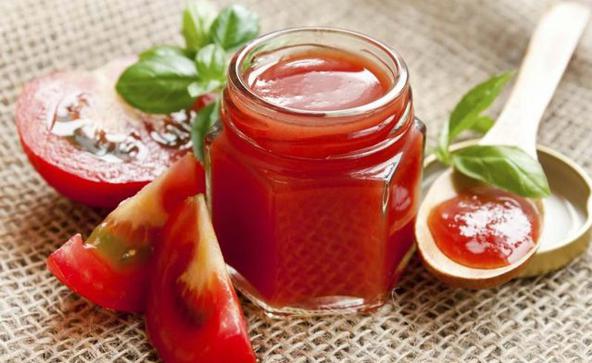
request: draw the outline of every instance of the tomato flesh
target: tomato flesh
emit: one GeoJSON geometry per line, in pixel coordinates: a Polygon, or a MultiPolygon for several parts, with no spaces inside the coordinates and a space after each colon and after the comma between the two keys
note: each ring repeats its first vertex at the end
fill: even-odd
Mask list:
{"type": "Polygon", "coordinates": [[[97,251],[93,246],[84,244],[81,235],[77,234],[51,255],[47,262],[49,270],[62,282],[75,292],[95,303],[106,308],[123,311],[137,311],[138,307],[144,304],[147,279],[143,278],[148,273],[144,266],[117,271],[97,251]]]}
{"type": "Polygon", "coordinates": [[[226,271],[226,267],[208,215],[203,196],[190,199],[172,215],[163,232],[163,240],[156,248],[146,316],[146,323],[149,337],[164,362],[252,363],[256,361],[248,336],[246,324],[237,297],[226,271]]]}
{"type": "Polygon", "coordinates": [[[96,227],[85,244],[80,235],[74,236],[65,244],[49,256],[47,264],[50,271],[63,283],[73,291],[101,306],[114,310],[130,312],[140,312],[145,310],[149,266],[153,248],[159,239],[163,228],[170,214],[188,197],[204,191],[203,170],[193,155],[187,154],[162,175],[143,189],[135,196],[121,203],[118,208],[109,214],[103,223],[96,227]]]}
{"type": "MultiPolygon", "coordinates": [[[[76,71],[56,73],[35,80],[26,85],[17,103],[16,114],[16,123],[21,143],[31,163],[43,178],[60,193],[71,199],[91,206],[113,208],[124,199],[133,195],[191,149],[190,121],[196,110],[181,111],[170,115],[148,115],[131,108],[116,94],[114,86],[120,73],[136,59],[123,57],[93,71],[76,71]]],[[[196,108],[207,101],[196,102],[196,108]]]]}

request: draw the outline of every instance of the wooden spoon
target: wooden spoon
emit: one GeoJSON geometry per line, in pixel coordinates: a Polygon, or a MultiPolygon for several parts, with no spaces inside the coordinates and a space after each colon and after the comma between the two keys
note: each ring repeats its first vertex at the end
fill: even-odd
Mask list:
{"type": "MultiPolygon", "coordinates": [[[[519,147],[536,159],[536,138],[537,130],[543,114],[559,82],[574,51],[590,15],[589,7],[571,2],[561,2],[549,10],[540,21],[531,39],[513,90],[498,120],[479,143],[485,145],[510,145],[519,147]]],[[[415,226],[415,232],[419,251],[425,266],[437,277],[450,285],[471,288],[482,288],[495,286],[506,282],[518,274],[527,261],[535,254],[536,248],[532,249],[527,255],[508,266],[492,269],[483,269],[467,267],[450,259],[439,249],[432,236],[427,223],[430,211],[438,204],[457,195],[457,191],[473,182],[450,169],[445,172],[432,184],[420,206],[415,226]]],[[[542,213],[542,202],[537,204],[542,213]]]]}

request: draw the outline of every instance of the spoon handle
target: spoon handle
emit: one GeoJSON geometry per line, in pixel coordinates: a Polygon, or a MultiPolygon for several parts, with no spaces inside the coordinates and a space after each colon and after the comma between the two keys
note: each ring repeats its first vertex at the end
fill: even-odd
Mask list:
{"type": "Polygon", "coordinates": [[[501,114],[495,124],[479,143],[491,145],[511,145],[520,147],[536,159],[536,137],[538,126],[545,110],[566,68],[570,58],[587,23],[590,13],[589,7],[578,3],[565,1],[557,4],[544,15],[532,35],[526,55],[522,63],[515,85],[507,102],[501,114]]]}

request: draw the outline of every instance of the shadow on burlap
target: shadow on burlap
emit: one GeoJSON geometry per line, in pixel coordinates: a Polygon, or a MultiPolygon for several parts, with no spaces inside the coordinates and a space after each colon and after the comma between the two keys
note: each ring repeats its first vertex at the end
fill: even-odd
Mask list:
{"type": "MultiPolygon", "coordinates": [[[[75,204],[60,197],[40,179],[27,162],[19,146],[13,122],[14,103],[23,82],[56,69],[95,67],[118,55],[133,54],[153,44],[179,42],[181,1],[0,0],[0,361],[135,361],[153,361],[157,359],[145,336],[143,322],[139,316],[112,313],[98,308],[68,291],[44,268],[47,255],[78,230],[87,234],[105,213],[75,204]]],[[[393,296],[393,301],[372,315],[276,321],[267,318],[250,304],[245,304],[253,344],[262,362],[513,361],[592,361],[592,259],[589,253],[560,272],[533,279],[517,280],[497,289],[475,292],[447,288],[436,281],[414,260],[393,296]]],[[[262,15],[264,31],[299,25],[333,25],[365,32],[399,49],[409,64],[418,115],[428,124],[431,141],[460,95],[470,86],[496,72],[518,67],[532,29],[549,1],[449,1],[427,0],[403,1],[313,1],[252,0],[244,2],[262,15]]],[[[590,26],[545,117],[540,136],[542,144],[558,148],[592,172],[592,29],[590,26]]]]}

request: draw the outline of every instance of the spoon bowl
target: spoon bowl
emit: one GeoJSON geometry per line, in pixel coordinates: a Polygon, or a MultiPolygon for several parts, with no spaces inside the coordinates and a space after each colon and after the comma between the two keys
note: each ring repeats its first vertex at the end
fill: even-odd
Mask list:
{"type": "MultiPolygon", "coordinates": [[[[461,190],[480,184],[449,168],[443,167],[434,183],[436,187],[429,186],[418,212],[415,230],[418,246],[419,253],[424,264],[431,273],[450,286],[476,289],[492,287],[507,282],[519,273],[526,263],[536,252],[539,243],[518,260],[509,265],[503,267],[486,269],[469,267],[459,263],[448,257],[438,246],[432,235],[428,225],[428,220],[431,210],[441,203],[456,196],[461,190]]],[[[536,205],[540,216],[542,213],[542,208],[539,201],[536,205]]]]}
{"type": "MultiPolygon", "coordinates": [[[[478,288],[497,285],[516,277],[530,277],[554,271],[565,266],[582,253],[587,247],[592,237],[592,180],[581,167],[565,156],[547,147],[539,145],[537,149],[538,158],[548,178],[552,195],[539,202],[537,206],[542,215],[542,233],[539,239],[538,249],[533,249],[531,253],[524,257],[525,261],[517,261],[518,268],[514,265],[498,269],[481,270],[468,268],[451,260],[434,245],[422,243],[418,248],[427,268],[434,273],[430,263],[442,262],[446,264],[445,273],[439,275],[445,282],[457,286],[478,288]]],[[[422,186],[424,201],[428,198],[430,188],[435,181],[451,170],[431,154],[424,162],[424,175],[422,186]]],[[[460,182],[449,176],[444,179],[452,181],[446,195],[438,196],[439,201],[454,197],[457,189],[467,182],[463,177],[460,182]]],[[[434,241],[427,226],[416,224],[417,238],[434,241]]],[[[429,213],[430,209],[428,205],[422,202],[418,216],[418,221],[426,222],[428,218],[421,213],[429,213]]],[[[451,150],[457,150],[475,144],[475,139],[451,145],[451,150]]]]}

